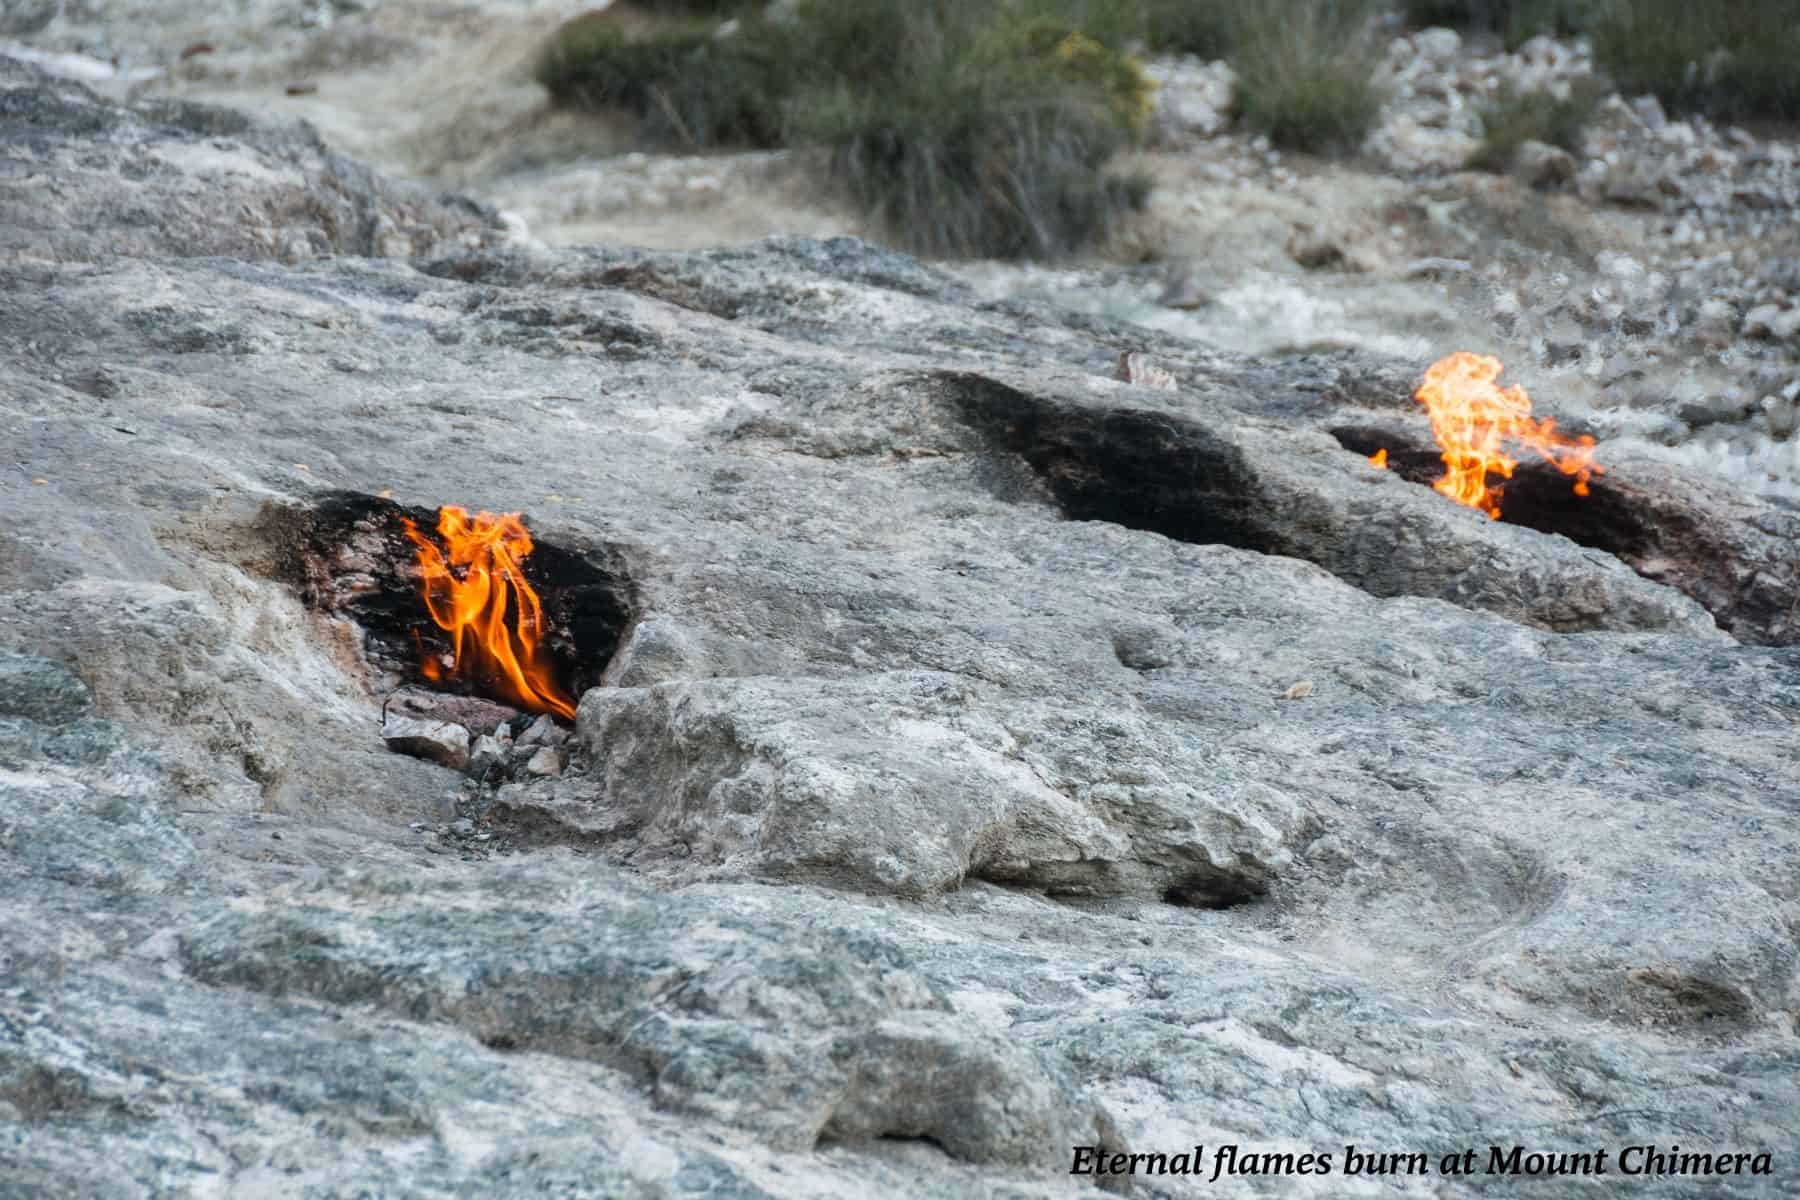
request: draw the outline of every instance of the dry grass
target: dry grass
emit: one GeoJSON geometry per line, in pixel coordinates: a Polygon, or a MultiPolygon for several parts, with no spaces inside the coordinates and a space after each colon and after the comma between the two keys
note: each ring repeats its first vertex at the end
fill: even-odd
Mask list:
{"type": "Polygon", "coordinates": [[[1308,151],[1348,151],[1359,145],[1378,112],[1383,98],[1371,80],[1378,52],[1369,31],[1370,5],[1362,0],[1290,0],[1286,3],[1258,4],[1253,0],[1241,0],[1232,26],[1233,60],[1239,79],[1237,106],[1245,122],[1281,146],[1308,151]]]}
{"type": "Polygon", "coordinates": [[[1121,215],[1142,203],[1148,184],[1107,175],[1109,160],[1144,130],[1152,99],[1148,79],[1117,47],[1132,14],[1096,0],[1027,0],[1014,4],[943,0],[802,0],[790,22],[743,15],[729,34],[715,20],[663,23],[645,32],[592,18],[565,26],[542,55],[537,76],[561,106],[633,111],[649,139],[670,145],[818,145],[828,148],[829,180],[910,249],[934,255],[1060,255],[1102,238],[1121,215]]]}
{"type": "Polygon", "coordinates": [[[1800,119],[1800,7],[1792,0],[1617,0],[1605,6],[1590,30],[1597,57],[1624,92],[1651,91],[1674,110],[1701,112],[1729,120],[1755,118],[1800,119]]]}
{"type": "Polygon", "coordinates": [[[1476,169],[1503,171],[1509,167],[1519,147],[1527,141],[1538,141],[1559,147],[1572,153],[1579,152],[1582,132],[1604,91],[1597,83],[1572,88],[1568,97],[1560,99],[1546,92],[1504,93],[1482,109],[1485,137],[1467,165],[1476,169]]]}

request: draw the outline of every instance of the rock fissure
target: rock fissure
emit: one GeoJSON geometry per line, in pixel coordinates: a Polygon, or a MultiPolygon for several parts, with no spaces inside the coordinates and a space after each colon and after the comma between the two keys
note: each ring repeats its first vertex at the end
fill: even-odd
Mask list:
{"type": "MultiPolygon", "coordinates": [[[[415,546],[405,537],[404,518],[426,532],[435,529],[437,512],[375,497],[346,493],[331,495],[302,510],[271,506],[258,517],[257,531],[273,545],[277,570],[312,609],[354,620],[364,635],[365,652],[372,666],[384,676],[424,685],[420,667],[427,657],[449,657],[452,648],[443,630],[434,624],[424,602],[415,546]]],[[[608,545],[586,552],[569,550],[539,535],[521,566],[542,601],[546,648],[563,688],[576,695],[601,682],[633,617],[636,595],[619,553],[608,545]]]]}
{"type": "MultiPolygon", "coordinates": [[[[1592,481],[1588,497],[1574,496],[1567,476],[1527,455],[1505,486],[1501,520],[1567,539],[1613,555],[1646,579],[1674,587],[1707,609],[1723,629],[1743,641],[1784,646],[1800,639],[1800,535],[1800,518],[1774,508],[1746,519],[1739,505],[1719,489],[1673,476],[1665,467],[1635,462],[1592,481]]],[[[1386,428],[1337,427],[1330,431],[1345,448],[1363,455],[1387,448],[1389,469],[1408,482],[1428,485],[1442,474],[1440,451],[1386,428]]]]}

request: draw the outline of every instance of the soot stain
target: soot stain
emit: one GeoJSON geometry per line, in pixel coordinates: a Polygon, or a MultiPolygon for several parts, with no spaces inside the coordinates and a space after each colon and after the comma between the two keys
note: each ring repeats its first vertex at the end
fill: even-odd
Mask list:
{"type": "MultiPolygon", "coordinates": [[[[407,518],[428,535],[436,531],[438,511],[355,492],[336,492],[306,507],[269,506],[259,524],[277,548],[277,571],[311,609],[354,619],[364,633],[365,653],[373,665],[424,686],[462,694],[486,694],[479,683],[461,679],[425,680],[420,664],[424,655],[448,655],[453,647],[431,617],[423,600],[415,547],[404,531],[407,518]]],[[[636,612],[635,590],[617,549],[609,545],[566,545],[532,532],[533,550],[520,564],[526,579],[541,600],[546,630],[544,645],[558,683],[573,697],[598,684],[636,612]]]]}

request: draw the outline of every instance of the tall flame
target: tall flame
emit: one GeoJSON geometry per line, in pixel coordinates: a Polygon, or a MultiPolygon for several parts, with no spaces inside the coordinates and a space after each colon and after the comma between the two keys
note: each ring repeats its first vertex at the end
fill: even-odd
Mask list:
{"type": "Polygon", "coordinates": [[[1504,368],[1498,358],[1456,351],[1430,366],[1414,398],[1426,405],[1447,473],[1433,484],[1435,490],[1464,505],[1481,509],[1495,520],[1500,516],[1501,484],[1487,484],[1489,473],[1510,479],[1518,463],[1501,449],[1502,440],[1511,438],[1537,451],[1563,474],[1575,477],[1573,489],[1577,496],[1588,496],[1588,480],[1604,470],[1592,461],[1596,441],[1586,434],[1574,439],[1555,432],[1553,419],[1533,419],[1530,400],[1522,386],[1497,386],[1496,381],[1504,368]]]}
{"type": "Polygon", "coordinates": [[[402,517],[405,532],[415,546],[421,572],[423,598],[434,622],[451,636],[455,658],[447,670],[435,656],[422,655],[421,671],[434,682],[457,678],[478,680],[496,695],[520,707],[573,719],[575,704],[559,686],[543,653],[544,623],[540,599],[523,574],[522,563],[534,546],[519,514],[478,513],[472,518],[462,507],[441,507],[437,527],[445,549],[421,532],[412,520],[402,517]]]}

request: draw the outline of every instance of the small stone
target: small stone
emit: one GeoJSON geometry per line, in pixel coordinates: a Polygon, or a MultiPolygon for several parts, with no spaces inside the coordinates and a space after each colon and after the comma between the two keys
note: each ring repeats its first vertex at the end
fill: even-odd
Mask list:
{"type": "Polygon", "coordinates": [[[1115,366],[1114,378],[1134,386],[1166,391],[1178,391],[1179,383],[1171,373],[1151,362],[1147,355],[1137,351],[1130,351],[1121,354],[1115,366]]]}
{"type": "Polygon", "coordinates": [[[1681,147],[1689,147],[1697,144],[1698,137],[1692,125],[1685,122],[1670,122],[1658,131],[1658,136],[1665,144],[1681,147]]]}
{"type": "Polygon", "coordinates": [[[1317,270],[1341,265],[1344,259],[1344,253],[1337,240],[1316,231],[1311,226],[1298,226],[1288,240],[1285,250],[1291,259],[1306,270],[1317,270]]]}
{"type": "Polygon", "coordinates": [[[548,715],[540,715],[516,740],[516,746],[521,749],[534,746],[560,746],[568,740],[568,733],[563,729],[548,715]]]}
{"type": "Polygon", "coordinates": [[[284,262],[295,264],[307,261],[315,256],[313,246],[305,234],[295,231],[286,235],[283,239],[280,257],[284,262]]]}
{"type": "Polygon", "coordinates": [[[473,820],[466,818],[459,818],[450,824],[450,831],[454,836],[463,837],[470,837],[475,831],[475,826],[473,820]]]}
{"type": "Polygon", "coordinates": [[[1304,679],[1294,683],[1282,693],[1281,699],[1292,701],[1302,699],[1312,695],[1314,688],[1313,680],[1304,679]]]}
{"type": "Polygon", "coordinates": [[[491,735],[484,734],[475,738],[469,753],[469,762],[466,769],[470,775],[478,778],[484,776],[496,765],[505,761],[510,745],[510,740],[506,743],[491,735]]]}
{"type": "Polygon", "coordinates": [[[1734,333],[1735,312],[1731,303],[1714,297],[1702,303],[1698,309],[1695,326],[1695,336],[1710,347],[1723,348],[1731,343],[1734,333]]]}
{"type": "Polygon", "coordinates": [[[442,693],[419,688],[405,688],[392,693],[387,702],[386,712],[390,716],[402,716],[428,721],[449,722],[461,725],[475,733],[491,733],[522,714],[517,709],[478,697],[442,693]]]}
{"type": "Polygon", "coordinates": [[[1658,99],[1653,95],[1642,95],[1630,101],[1630,109],[1645,128],[1653,132],[1660,132],[1667,124],[1666,115],[1658,99]]]}
{"type": "Polygon", "coordinates": [[[1606,201],[1625,207],[1652,209],[1660,207],[1663,179],[1645,165],[1634,161],[1608,166],[1601,184],[1601,195],[1606,201]]]}
{"type": "Polygon", "coordinates": [[[121,392],[120,377],[104,366],[96,366],[72,373],[64,377],[64,383],[80,392],[101,399],[114,399],[121,392]]]}
{"type": "Polygon", "coordinates": [[[1760,402],[1765,424],[1772,439],[1785,442],[1793,436],[1796,426],[1796,406],[1793,400],[1777,395],[1770,395],[1763,398],[1760,402]]]}
{"type": "Polygon", "coordinates": [[[1202,65],[1197,58],[1188,57],[1180,60],[1146,65],[1146,72],[1157,85],[1157,107],[1154,119],[1156,128],[1165,143],[1176,144],[1212,137],[1224,131],[1229,123],[1236,78],[1233,69],[1223,61],[1202,65]]]}
{"type": "Polygon", "coordinates": [[[1459,130],[1434,128],[1423,125],[1415,118],[1402,114],[1381,125],[1370,137],[1366,148],[1393,169],[1401,171],[1458,171],[1479,146],[1479,139],[1459,130]]]}
{"type": "Polygon", "coordinates": [[[1436,280],[1468,274],[1473,270],[1472,264],[1465,260],[1435,256],[1416,260],[1408,264],[1403,271],[1404,278],[1411,280],[1436,280]]]}
{"type": "Polygon", "coordinates": [[[1142,672],[1171,666],[1176,660],[1175,648],[1156,629],[1148,627],[1134,627],[1116,632],[1113,637],[1114,654],[1122,666],[1142,672]]]}
{"type": "Polygon", "coordinates": [[[1184,271],[1171,277],[1156,302],[1166,308],[1181,310],[1191,310],[1200,308],[1212,302],[1212,297],[1202,288],[1194,275],[1184,271]]]}
{"type": "Polygon", "coordinates": [[[390,750],[435,762],[458,771],[464,770],[469,764],[469,732],[465,727],[449,722],[424,720],[390,714],[383,726],[382,735],[390,750]]]}
{"type": "Polygon", "coordinates": [[[1572,155],[1560,148],[1540,141],[1528,140],[1519,146],[1514,158],[1514,170],[1518,177],[1533,188],[1546,189],[1563,185],[1574,179],[1576,172],[1576,162],[1572,155]]]}
{"type": "Polygon", "coordinates": [[[538,748],[525,765],[526,772],[532,776],[550,778],[560,776],[564,766],[563,752],[558,747],[546,745],[538,748]]]}
{"type": "Polygon", "coordinates": [[[1584,343],[1577,341],[1548,340],[1544,342],[1541,355],[1546,366],[1560,366],[1581,361],[1585,350],[1584,343]]]}
{"type": "Polygon", "coordinates": [[[1777,339],[1791,336],[1800,320],[1800,310],[1793,314],[1785,314],[1776,304],[1761,304],[1749,310],[1744,317],[1742,328],[1743,335],[1750,338],[1777,339]],[[1793,321],[1787,320],[1790,316],[1795,317],[1793,321]]]}
{"type": "Polygon", "coordinates": [[[1421,58],[1426,61],[1441,64],[1448,64],[1457,59],[1461,51],[1462,39],[1456,31],[1445,27],[1436,27],[1423,30],[1413,36],[1413,44],[1421,58]]]}

